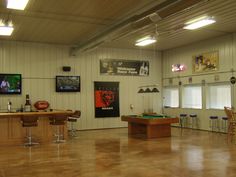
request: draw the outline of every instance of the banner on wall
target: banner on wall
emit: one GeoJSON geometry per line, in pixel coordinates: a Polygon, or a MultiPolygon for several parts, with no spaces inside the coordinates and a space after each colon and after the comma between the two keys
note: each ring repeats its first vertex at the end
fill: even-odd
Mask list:
{"type": "Polygon", "coordinates": [[[100,74],[107,75],[118,75],[135,76],[148,76],[149,74],[149,61],[130,60],[119,60],[107,59],[103,59],[105,60],[100,60],[100,74]]]}
{"type": "Polygon", "coordinates": [[[94,82],[94,86],[95,102],[95,116],[96,118],[111,117],[118,117],[120,116],[119,105],[119,82],[94,82]]]}

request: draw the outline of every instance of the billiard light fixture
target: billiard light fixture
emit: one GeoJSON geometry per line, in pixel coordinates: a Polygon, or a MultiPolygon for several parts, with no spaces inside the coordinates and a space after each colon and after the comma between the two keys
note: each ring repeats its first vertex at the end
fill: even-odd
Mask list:
{"type": "Polygon", "coordinates": [[[11,21],[8,21],[4,23],[4,21],[2,20],[0,20],[0,35],[3,36],[10,36],[12,34],[13,30],[14,30],[13,25],[11,21]]]}
{"type": "Polygon", "coordinates": [[[147,46],[148,45],[156,42],[156,38],[151,36],[147,36],[145,37],[140,39],[136,41],[135,45],[138,46],[147,46]]]}
{"type": "Polygon", "coordinates": [[[157,84],[153,85],[148,85],[138,87],[140,88],[138,92],[139,93],[156,93],[160,91],[157,89],[157,84]]]}
{"type": "Polygon", "coordinates": [[[203,17],[189,21],[190,22],[185,23],[185,27],[184,25],[183,29],[193,30],[196,29],[212,24],[216,22],[214,18],[212,17],[207,17],[205,16],[203,17]]]}
{"type": "Polygon", "coordinates": [[[12,9],[20,10],[24,10],[29,0],[8,0],[7,3],[7,8],[12,9]]]}

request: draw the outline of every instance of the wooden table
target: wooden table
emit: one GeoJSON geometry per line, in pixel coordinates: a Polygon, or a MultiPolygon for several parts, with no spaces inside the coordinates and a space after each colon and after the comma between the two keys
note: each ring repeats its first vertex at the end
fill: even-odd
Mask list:
{"type": "MultiPolygon", "coordinates": [[[[26,128],[22,127],[21,121],[21,117],[25,115],[30,115],[37,116],[39,117],[38,126],[36,127],[32,127],[32,135],[36,140],[37,142],[41,143],[46,142],[50,142],[53,140],[53,136],[54,132],[53,130],[54,126],[50,125],[48,117],[52,116],[61,115],[65,115],[69,116],[73,114],[73,112],[71,111],[55,110],[51,111],[45,112],[44,111],[38,112],[20,112],[4,113],[0,113],[0,145],[19,145],[23,144],[24,141],[25,143],[26,132],[26,128]]],[[[61,131],[63,132],[64,138],[67,138],[67,124],[65,124],[62,128],[61,126],[61,131]]]]}
{"type": "Polygon", "coordinates": [[[167,137],[171,136],[171,123],[177,123],[179,122],[179,118],[174,118],[166,117],[164,118],[160,117],[156,117],[150,116],[146,117],[131,115],[132,116],[126,115],[128,116],[122,116],[121,119],[123,121],[127,121],[128,123],[128,134],[131,135],[142,134],[146,136],[146,138],[152,138],[167,137]]]}

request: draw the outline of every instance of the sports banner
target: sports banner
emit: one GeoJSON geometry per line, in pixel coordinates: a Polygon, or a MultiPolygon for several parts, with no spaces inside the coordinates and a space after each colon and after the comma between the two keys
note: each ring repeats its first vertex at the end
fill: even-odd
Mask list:
{"type": "Polygon", "coordinates": [[[131,60],[123,60],[107,59],[103,59],[105,60],[100,60],[100,74],[105,75],[117,75],[134,76],[148,76],[149,74],[149,61],[131,60]]]}
{"type": "Polygon", "coordinates": [[[95,102],[95,116],[96,118],[109,117],[118,117],[120,116],[119,107],[119,82],[94,82],[94,86],[95,102]]]}

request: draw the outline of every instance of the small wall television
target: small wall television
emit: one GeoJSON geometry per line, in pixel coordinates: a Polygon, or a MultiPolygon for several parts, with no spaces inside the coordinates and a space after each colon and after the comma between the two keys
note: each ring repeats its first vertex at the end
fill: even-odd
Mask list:
{"type": "Polygon", "coordinates": [[[0,94],[21,94],[22,90],[21,85],[22,87],[22,79],[21,74],[14,74],[0,73],[0,94]]]}
{"type": "Polygon", "coordinates": [[[80,92],[80,76],[56,76],[56,92],[80,92]]]}

